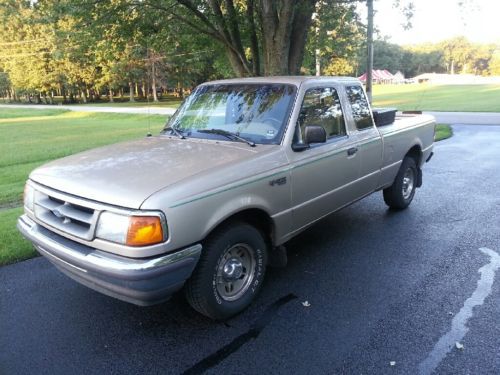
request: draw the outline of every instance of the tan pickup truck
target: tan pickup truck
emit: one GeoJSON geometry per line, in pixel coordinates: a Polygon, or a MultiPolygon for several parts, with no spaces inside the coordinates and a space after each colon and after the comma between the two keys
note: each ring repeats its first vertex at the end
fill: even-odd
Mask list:
{"type": "Polygon", "coordinates": [[[409,205],[422,181],[421,167],[432,157],[435,123],[433,117],[421,115],[403,115],[377,125],[360,81],[350,78],[328,77],[267,77],[216,81],[200,85],[182,105],[159,135],[91,150],[48,163],[32,172],[26,185],[24,199],[25,214],[18,219],[18,228],[25,237],[32,241],[37,250],[63,272],[84,285],[111,296],[140,305],[147,305],[164,301],[174,292],[183,288],[188,301],[197,311],[215,319],[224,319],[239,312],[249,305],[262,286],[267,265],[273,262],[282,263],[286,254],[281,245],[322,218],[374,192],[382,190],[385,202],[393,209],[404,209],[409,205]]]}

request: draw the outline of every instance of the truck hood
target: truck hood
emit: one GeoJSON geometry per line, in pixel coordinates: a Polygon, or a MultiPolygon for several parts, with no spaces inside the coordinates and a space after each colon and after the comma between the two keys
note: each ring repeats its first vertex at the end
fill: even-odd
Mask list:
{"type": "Polygon", "coordinates": [[[223,165],[250,158],[270,147],[259,145],[253,149],[246,144],[231,142],[219,142],[196,139],[182,139],[159,136],[112,145],[83,152],[48,163],[34,170],[30,176],[31,180],[57,190],[81,197],[118,206],[138,209],[147,198],[159,190],[203,172],[209,169],[222,167],[223,165]]]}

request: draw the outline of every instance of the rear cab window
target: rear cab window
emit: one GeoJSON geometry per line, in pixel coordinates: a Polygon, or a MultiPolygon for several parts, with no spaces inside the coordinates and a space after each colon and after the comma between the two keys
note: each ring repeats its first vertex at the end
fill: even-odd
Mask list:
{"type": "Polygon", "coordinates": [[[350,103],[353,117],[357,130],[363,130],[371,128],[374,126],[371,111],[370,106],[367,99],[363,89],[360,85],[347,85],[345,88],[349,103],[350,103]]]}

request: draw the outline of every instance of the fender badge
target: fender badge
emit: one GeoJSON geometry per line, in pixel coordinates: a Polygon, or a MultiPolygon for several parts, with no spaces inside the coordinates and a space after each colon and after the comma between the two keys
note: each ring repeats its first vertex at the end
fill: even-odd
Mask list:
{"type": "Polygon", "coordinates": [[[270,186],[281,185],[282,185],[286,184],[287,180],[287,178],[286,177],[282,177],[277,179],[272,180],[269,182],[270,186]]]}

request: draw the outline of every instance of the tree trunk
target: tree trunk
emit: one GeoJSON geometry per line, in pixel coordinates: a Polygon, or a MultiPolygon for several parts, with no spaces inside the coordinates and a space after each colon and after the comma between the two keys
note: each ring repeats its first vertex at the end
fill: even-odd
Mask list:
{"type": "Polygon", "coordinates": [[[255,0],[248,0],[247,5],[247,12],[246,16],[250,24],[250,47],[252,59],[252,72],[254,76],[260,76],[260,57],[259,46],[256,27],[254,13],[255,13],[254,6],[255,0]]]}
{"type": "Polygon", "coordinates": [[[290,38],[292,42],[289,47],[288,66],[288,74],[295,75],[300,74],[300,70],[303,61],[308,32],[312,22],[312,15],[314,11],[315,1],[308,0],[303,2],[299,5],[296,5],[297,9],[292,23],[292,29],[290,38]]]}
{"type": "Polygon", "coordinates": [[[129,82],[129,101],[131,102],[135,102],[134,95],[134,87],[133,82],[129,82]]]}
{"type": "Polygon", "coordinates": [[[81,90],[81,96],[83,103],[87,103],[87,97],[85,91],[87,90],[83,89],[85,90],[81,90]]]}
{"type": "Polygon", "coordinates": [[[247,71],[239,58],[234,52],[231,48],[226,47],[226,54],[230,63],[232,69],[236,76],[240,77],[244,77],[248,75],[247,71]]]}
{"type": "Polygon", "coordinates": [[[366,84],[366,91],[369,103],[372,104],[372,82],[373,76],[372,78],[373,64],[373,19],[374,15],[373,6],[373,0],[367,0],[367,25],[367,61],[366,84]]]}
{"type": "Polygon", "coordinates": [[[261,0],[260,15],[263,40],[264,75],[279,75],[298,74],[302,63],[307,34],[310,27],[315,1],[311,0],[296,2],[292,0],[282,0],[279,10],[276,1],[266,0],[261,0]]]}
{"type": "Polygon", "coordinates": [[[155,62],[153,61],[151,66],[152,72],[152,86],[153,100],[154,102],[158,102],[159,101],[157,95],[156,79],[156,75],[155,62]]]}
{"type": "Polygon", "coordinates": [[[114,102],[113,94],[114,96],[114,94],[112,89],[109,89],[109,102],[112,103],[114,102]]]}

